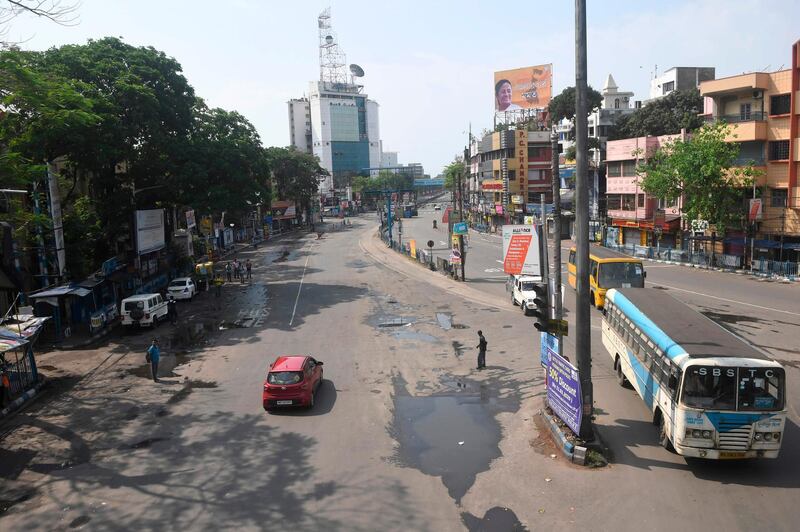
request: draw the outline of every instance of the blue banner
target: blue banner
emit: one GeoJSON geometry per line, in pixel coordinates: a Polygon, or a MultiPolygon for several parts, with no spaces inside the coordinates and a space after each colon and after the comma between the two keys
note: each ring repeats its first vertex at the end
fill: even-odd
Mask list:
{"type": "Polygon", "coordinates": [[[444,187],[444,178],[433,178],[431,179],[414,179],[414,187],[444,187]]]}
{"type": "Polygon", "coordinates": [[[559,342],[557,337],[545,332],[541,332],[541,338],[540,361],[543,367],[547,368],[550,353],[559,353],[559,342]]]}
{"type": "Polygon", "coordinates": [[[578,435],[580,431],[582,416],[581,391],[577,368],[556,353],[549,351],[547,371],[547,398],[549,406],[558,417],[578,435]]]}

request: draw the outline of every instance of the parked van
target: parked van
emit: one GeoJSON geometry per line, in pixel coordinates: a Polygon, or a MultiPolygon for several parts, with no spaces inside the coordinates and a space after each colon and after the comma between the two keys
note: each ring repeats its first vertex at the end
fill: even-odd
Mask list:
{"type": "Polygon", "coordinates": [[[124,299],[121,304],[121,314],[122,324],[126,326],[156,326],[160,321],[167,319],[168,308],[167,303],[160,294],[140,294],[124,299]]]}
{"type": "MultiPolygon", "coordinates": [[[[641,260],[622,254],[604,247],[592,245],[590,249],[590,300],[592,305],[599,309],[604,307],[606,290],[613,288],[644,288],[646,274],[641,260]]],[[[572,289],[576,288],[576,247],[574,246],[570,249],[567,267],[568,271],[568,282],[572,289]]]]}
{"type": "Polygon", "coordinates": [[[527,315],[531,312],[536,309],[536,305],[534,301],[537,297],[534,286],[543,283],[542,278],[538,276],[522,275],[512,275],[510,279],[512,285],[511,290],[511,297],[512,305],[519,305],[524,314],[527,315]]]}

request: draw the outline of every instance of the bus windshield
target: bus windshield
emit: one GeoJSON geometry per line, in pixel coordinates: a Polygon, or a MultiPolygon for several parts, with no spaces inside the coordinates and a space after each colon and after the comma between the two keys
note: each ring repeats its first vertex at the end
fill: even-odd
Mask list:
{"type": "Polygon", "coordinates": [[[643,265],[639,263],[627,262],[608,262],[599,264],[599,274],[598,285],[604,288],[626,288],[631,287],[640,288],[644,287],[643,265]]]}
{"type": "Polygon", "coordinates": [[[683,384],[682,403],[690,407],[715,410],[741,410],[752,411],[779,410],[783,408],[784,372],[778,368],[742,368],[699,366],[692,366],[686,371],[683,384]]]}

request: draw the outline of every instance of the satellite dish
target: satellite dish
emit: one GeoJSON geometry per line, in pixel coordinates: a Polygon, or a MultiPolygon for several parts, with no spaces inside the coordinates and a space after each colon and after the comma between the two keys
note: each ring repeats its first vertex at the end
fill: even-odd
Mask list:
{"type": "Polygon", "coordinates": [[[355,77],[363,77],[365,74],[363,68],[356,64],[351,64],[349,67],[351,74],[355,77]]]}
{"type": "Polygon", "coordinates": [[[328,44],[332,44],[334,40],[333,36],[329,35],[328,34],[325,38],[325,42],[328,44]]]}

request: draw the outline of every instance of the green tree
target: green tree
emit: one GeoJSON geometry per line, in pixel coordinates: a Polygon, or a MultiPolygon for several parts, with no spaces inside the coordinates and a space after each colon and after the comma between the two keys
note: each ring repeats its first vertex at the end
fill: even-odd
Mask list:
{"type": "Polygon", "coordinates": [[[675,91],[664,97],[651,102],[632,113],[619,117],[609,135],[609,140],[614,140],[645,136],[656,136],[680,133],[681,129],[692,131],[702,126],[704,121],[699,114],[703,108],[703,101],[697,89],[686,91],[675,91]]]}
{"type": "Polygon", "coordinates": [[[647,161],[637,170],[643,190],[652,196],[673,202],[683,197],[683,213],[688,220],[703,219],[715,225],[718,233],[723,234],[728,227],[737,226],[744,214],[743,192],[758,174],[752,163],[742,165],[735,163],[739,153],[738,143],[725,141],[731,131],[731,126],[723,123],[715,123],[702,126],[687,140],[678,139],[668,143],[647,157],[647,161]]]}
{"type": "Polygon", "coordinates": [[[457,177],[460,173],[462,177],[462,181],[466,179],[467,173],[465,163],[461,157],[456,157],[453,162],[452,162],[445,167],[443,173],[445,181],[444,182],[444,186],[446,190],[452,190],[454,185],[457,181],[457,177]]]}
{"type": "MultiPolygon", "coordinates": [[[[567,87],[558,95],[552,98],[548,106],[548,112],[552,124],[563,119],[573,120],[575,115],[575,87],[567,87]]],[[[599,107],[604,97],[590,86],[588,88],[588,99],[587,112],[599,107]]]]}
{"type": "Polygon", "coordinates": [[[293,148],[270,147],[266,149],[267,163],[271,173],[275,198],[283,200],[294,200],[298,208],[298,214],[303,211],[310,212],[313,198],[317,195],[320,181],[328,174],[326,169],[322,168],[317,157],[311,154],[301,152],[293,148]]]}

